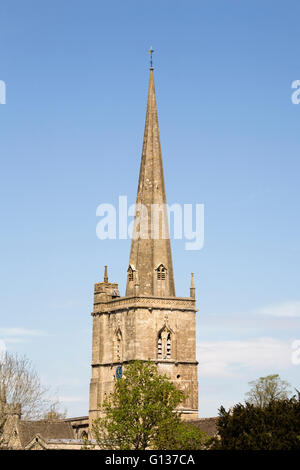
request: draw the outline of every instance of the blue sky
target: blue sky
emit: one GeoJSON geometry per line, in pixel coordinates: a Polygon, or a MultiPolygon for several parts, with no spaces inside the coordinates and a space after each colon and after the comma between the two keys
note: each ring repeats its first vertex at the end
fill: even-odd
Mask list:
{"type": "Polygon", "coordinates": [[[32,360],[45,383],[55,388],[70,416],[87,414],[90,372],[93,284],[103,279],[103,264],[108,264],[110,280],[118,282],[123,296],[130,249],[130,240],[99,240],[96,236],[96,207],[103,202],[116,204],[120,195],[127,195],[130,204],[135,201],[144,125],[148,79],[148,46],[154,47],[155,80],[168,203],[205,203],[205,244],[201,251],[186,251],[182,240],[172,241],[176,295],[188,295],[190,272],[195,273],[198,312],[197,323],[199,374],[199,412],[201,416],[214,416],[221,404],[228,406],[243,400],[249,381],[263,375],[276,373],[299,389],[299,366],[291,363],[292,341],[300,337],[300,294],[299,151],[300,105],[291,104],[291,82],[300,78],[298,53],[300,4],[295,1],[151,1],[29,1],[3,0],[0,6],[0,80],[5,81],[7,89],[6,104],[0,106],[1,205],[0,336],[9,350],[25,354],[32,360]]]}

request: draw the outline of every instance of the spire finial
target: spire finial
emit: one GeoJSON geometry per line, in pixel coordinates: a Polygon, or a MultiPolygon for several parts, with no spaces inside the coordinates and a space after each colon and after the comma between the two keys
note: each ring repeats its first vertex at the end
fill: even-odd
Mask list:
{"type": "Polygon", "coordinates": [[[152,45],[149,50],[150,58],[150,70],[153,70],[153,59],[152,55],[154,51],[152,47],[152,45]]]}
{"type": "Polygon", "coordinates": [[[104,282],[107,283],[108,283],[108,276],[107,269],[107,265],[105,265],[104,274],[104,282]]]}
{"type": "Polygon", "coordinates": [[[195,298],[195,290],[194,277],[194,273],[191,273],[191,278],[190,293],[190,297],[195,298]]]}

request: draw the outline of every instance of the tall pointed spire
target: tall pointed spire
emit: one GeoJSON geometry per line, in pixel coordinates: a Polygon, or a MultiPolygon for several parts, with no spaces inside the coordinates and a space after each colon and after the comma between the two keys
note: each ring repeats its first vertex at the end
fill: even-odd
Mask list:
{"type": "Polygon", "coordinates": [[[161,149],[155,91],[153,69],[151,65],[144,137],[136,204],[135,225],[134,232],[141,232],[141,237],[132,238],[127,284],[126,295],[137,295],[138,288],[138,295],[164,297],[175,296],[172,260],[168,221],[161,149]],[[147,209],[147,216],[141,224],[141,215],[144,215],[142,207],[147,209]]]}

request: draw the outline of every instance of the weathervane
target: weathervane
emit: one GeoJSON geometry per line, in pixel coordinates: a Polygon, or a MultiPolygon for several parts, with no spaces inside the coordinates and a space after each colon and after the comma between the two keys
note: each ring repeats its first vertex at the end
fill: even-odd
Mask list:
{"type": "Polygon", "coordinates": [[[153,66],[152,55],[154,51],[152,48],[152,46],[151,46],[149,51],[150,57],[150,68],[153,69],[153,66]]]}

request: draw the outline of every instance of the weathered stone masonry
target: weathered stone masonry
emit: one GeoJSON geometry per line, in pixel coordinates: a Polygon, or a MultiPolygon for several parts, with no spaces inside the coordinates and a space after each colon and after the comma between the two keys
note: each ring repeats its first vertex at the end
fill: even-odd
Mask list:
{"type": "MultiPolygon", "coordinates": [[[[89,417],[90,425],[95,418],[101,414],[101,406],[105,397],[112,391],[117,367],[125,368],[128,361],[136,359],[155,362],[160,372],[168,375],[176,385],[187,392],[187,398],[181,409],[184,419],[196,419],[198,415],[198,391],[196,349],[196,319],[195,292],[193,276],[190,289],[190,298],[176,297],[173,270],[170,239],[163,236],[161,228],[157,238],[151,237],[151,205],[156,204],[166,204],[166,199],[159,131],[153,72],[151,66],[143,146],[136,204],[142,203],[147,209],[149,237],[132,239],[127,278],[126,297],[119,297],[118,284],[109,282],[106,268],[103,282],[95,284],[94,295],[92,361],[92,376],[90,386],[90,406],[89,417]]],[[[160,215],[168,226],[166,209],[160,215]]],[[[137,226],[139,213],[137,208],[135,222],[137,226]]]]}

